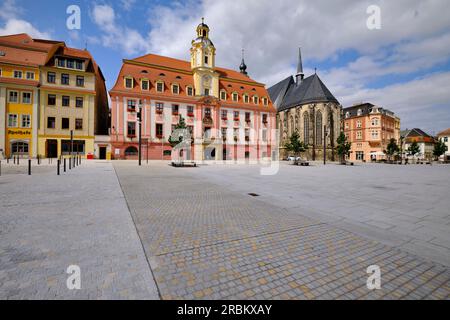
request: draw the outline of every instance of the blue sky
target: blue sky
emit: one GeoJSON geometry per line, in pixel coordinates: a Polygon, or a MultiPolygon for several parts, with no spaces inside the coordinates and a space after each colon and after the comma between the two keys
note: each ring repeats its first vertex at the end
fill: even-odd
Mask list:
{"type": "Polygon", "coordinates": [[[247,63],[251,77],[270,86],[295,72],[298,46],[302,46],[305,74],[312,74],[317,67],[318,74],[344,107],[363,101],[371,102],[394,111],[402,118],[402,128],[419,127],[431,133],[436,133],[450,126],[450,67],[450,21],[444,13],[449,4],[444,0],[352,1],[319,1],[286,0],[275,3],[270,0],[244,0],[240,1],[218,0],[187,1],[127,0],[108,1],[66,0],[52,1],[4,0],[0,6],[0,34],[26,32],[35,37],[45,37],[65,41],[70,46],[84,48],[86,44],[106,76],[108,89],[114,84],[122,59],[136,57],[150,52],[188,60],[190,41],[195,37],[195,28],[203,15],[211,29],[211,37],[217,48],[217,65],[237,69],[240,63],[241,49],[245,47],[247,63]],[[81,30],[69,31],[66,27],[66,7],[77,4],[81,9],[81,30]],[[374,4],[380,8],[381,29],[369,30],[365,24],[368,18],[367,7],[374,4]]]}

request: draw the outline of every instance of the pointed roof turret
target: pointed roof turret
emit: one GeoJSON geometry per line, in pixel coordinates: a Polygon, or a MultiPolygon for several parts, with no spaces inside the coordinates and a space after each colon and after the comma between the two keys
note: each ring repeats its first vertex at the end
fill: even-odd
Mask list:
{"type": "Polygon", "coordinates": [[[241,73],[245,75],[248,75],[247,70],[246,72],[247,68],[247,67],[245,63],[244,53],[244,49],[242,49],[242,59],[241,64],[239,68],[241,73]]]}
{"type": "Polygon", "coordinates": [[[302,58],[301,51],[301,47],[299,47],[299,53],[297,69],[296,80],[296,84],[299,85],[302,80],[303,82],[304,76],[303,69],[302,58]]]}

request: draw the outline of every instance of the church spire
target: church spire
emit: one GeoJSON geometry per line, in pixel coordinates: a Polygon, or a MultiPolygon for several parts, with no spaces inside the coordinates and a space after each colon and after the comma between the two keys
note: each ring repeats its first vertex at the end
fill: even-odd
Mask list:
{"type": "Polygon", "coordinates": [[[241,64],[239,68],[240,68],[240,72],[245,75],[248,75],[247,70],[246,72],[247,68],[247,67],[245,63],[244,52],[245,52],[243,48],[242,51],[242,59],[241,64]]]}
{"type": "Polygon", "coordinates": [[[296,84],[299,85],[302,80],[303,82],[304,76],[303,69],[302,58],[301,51],[301,47],[299,47],[299,55],[297,69],[296,80],[296,84]]]}

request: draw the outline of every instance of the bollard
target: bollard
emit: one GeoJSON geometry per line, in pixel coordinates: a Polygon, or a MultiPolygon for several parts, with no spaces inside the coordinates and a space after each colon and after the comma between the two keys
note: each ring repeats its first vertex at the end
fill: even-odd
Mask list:
{"type": "Polygon", "coordinates": [[[0,177],[1,175],[1,159],[0,161],[0,177]]]}
{"type": "Polygon", "coordinates": [[[64,168],[64,172],[66,172],[66,158],[64,158],[63,166],[64,168]]]}
{"type": "Polygon", "coordinates": [[[58,158],[57,163],[57,174],[59,177],[60,173],[60,161],[58,158]]]}
{"type": "Polygon", "coordinates": [[[9,157],[7,157],[7,164],[9,164],[9,157]]]}
{"type": "Polygon", "coordinates": [[[69,159],[69,170],[73,169],[72,168],[72,162],[70,157],[69,159]]]}
{"type": "Polygon", "coordinates": [[[31,175],[31,159],[29,159],[28,162],[28,175],[31,175]]]}

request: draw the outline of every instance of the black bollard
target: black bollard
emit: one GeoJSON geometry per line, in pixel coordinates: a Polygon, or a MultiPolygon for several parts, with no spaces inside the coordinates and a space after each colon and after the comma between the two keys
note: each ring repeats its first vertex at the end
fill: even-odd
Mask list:
{"type": "Polygon", "coordinates": [[[0,161],[0,177],[1,175],[1,159],[0,161]]]}
{"type": "Polygon", "coordinates": [[[7,164],[9,164],[9,157],[7,157],[7,164]]]}
{"type": "Polygon", "coordinates": [[[57,163],[57,174],[59,177],[60,173],[60,161],[58,158],[57,163]]]}
{"type": "Polygon", "coordinates": [[[17,165],[19,165],[20,159],[19,155],[18,157],[17,155],[17,165]]]}
{"type": "Polygon", "coordinates": [[[70,157],[69,159],[69,170],[71,170],[72,166],[72,162],[70,157]]]}
{"type": "Polygon", "coordinates": [[[28,175],[31,175],[31,159],[29,159],[28,162],[28,175]]]}
{"type": "Polygon", "coordinates": [[[63,164],[64,168],[64,172],[66,172],[66,158],[64,158],[64,163],[63,164]]]}

